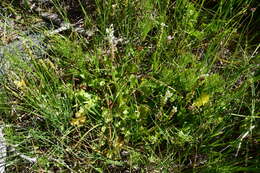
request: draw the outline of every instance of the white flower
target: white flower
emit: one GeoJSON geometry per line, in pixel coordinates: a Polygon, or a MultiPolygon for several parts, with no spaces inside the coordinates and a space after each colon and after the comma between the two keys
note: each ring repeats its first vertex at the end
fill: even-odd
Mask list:
{"type": "Polygon", "coordinates": [[[174,37],[170,35],[168,37],[167,35],[167,40],[169,40],[169,41],[173,39],[174,37]]]}
{"type": "Polygon", "coordinates": [[[163,27],[167,27],[167,25],[165,23],[161,23],[162,28],[163,27]]]}
{"type": "Polygon", "coordinates": [[[107,38],[108,39],[110,43],[114,43],[115,38],[114,35],[114,31],[113,24],[111,24],[109,28],[106,28],[107,38]]]}

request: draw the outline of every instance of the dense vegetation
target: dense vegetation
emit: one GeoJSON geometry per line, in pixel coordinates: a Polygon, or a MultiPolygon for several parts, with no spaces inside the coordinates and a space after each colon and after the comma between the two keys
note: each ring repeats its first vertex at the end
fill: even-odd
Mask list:
{"type": "MultiPolygon", "coordinates": [[[[49,35],[43,40],[47,45],[43,46],[26,43],[26,55],[12,52],[5,52],[5,57],[9,64],[8,71],[1,76],[0,113],[0,121],[5,124],[4,134],[8,144],[14,147],[16,151],[37,159],[36,163],[31,163],[10,151],[7,160],[7,168],[9,172],[164,172],[259,172],[259,135],[259,33],[257,33],[258,11],[257,1],[249,0],[216,1],[170,0],[120,0],[64,1],[54,0],[47,7],[58,13],[64,20],[73,23],[83,18],[82,26],[91,33],[87,38],[72,29],[59,34],[49,35]],[[37,46],[45,53],[39,54],[34,51],[37,46]]],[[[19,8],[19,1],[6,1],[1,2],[1,47],[9,44],[8,38],[25,30],[44,34],[50,28],[34,27],[42,19],[30,10],[30,5],[19,8]]]]}

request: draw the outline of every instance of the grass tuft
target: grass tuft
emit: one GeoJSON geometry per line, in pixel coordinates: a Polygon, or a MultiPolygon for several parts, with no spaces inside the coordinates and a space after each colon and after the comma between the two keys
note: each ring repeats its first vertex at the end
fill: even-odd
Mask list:
{"type": "MultiPolygon", "coordinates": [[[[125,0],[91,1],[66,1],[53,0],[51,8],[59,14],[64,21],[73,23],[78,19],[83,19],[83,27],[93,32],[87,39],[73,30],[49,36],[43,39],[43,46],[27,35],[26,48],[18,49],[15,54],[12,49],[3,49],[5,61],[8,65],[7,71],[1,76],[0,93],[0,121],[6,125],[4,130],[7,143],[20,153],[37,159],[36,163],[31,163],[13,152],[8,153],[6,168],[10,172],[49,172],[166,172],[256,172],[260,170],[257,149],[259,145],[259,54],[259,45],[252,40],[252,31],[248,32],[256,13],[252,10],[255,1],[251,0],[223,1],[197,1],[185,0],[169,1],[149,0],[129,1],[125,0]],[[79,10],[76,17],[71,14],[73,7],[79,10]],[[62,5],[70,5],[67,9],[62,5]],[[37,49],[44,50],[40,54],[37,49]]],[[[10,45],[5,39],[12,36],[4,28],[12,26],[7,21],[11,21],[27,30],[35,31],[34,25],[40,18],[35,14],[26,12],[26,6],[24,10],[18,8],[14,0],[11,4],[1,3],[5,15],[0,16],[1,47],[10,45]],[[35,20],[27,21],[28,15],[35,20]]],[[[36,33],[44,35],[47,27],[39,27],[36,33]]],[[[19,28],[13,27],[13,31],[20,32],[19,28]]]]}

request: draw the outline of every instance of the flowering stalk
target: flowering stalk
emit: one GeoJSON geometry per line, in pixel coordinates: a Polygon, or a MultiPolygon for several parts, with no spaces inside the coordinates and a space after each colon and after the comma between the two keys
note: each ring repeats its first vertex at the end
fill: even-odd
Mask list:
{"type": "Polygon", "coordinates": [[[110,27],[106,29],[107,36],[107,40],[108,38],[111,54],[111,56],[112,62],[115,58],[115,46],[114,41],[115,39],[114,34],[114,30],[113,25],[114,24],[110,25],[110,27]]]}

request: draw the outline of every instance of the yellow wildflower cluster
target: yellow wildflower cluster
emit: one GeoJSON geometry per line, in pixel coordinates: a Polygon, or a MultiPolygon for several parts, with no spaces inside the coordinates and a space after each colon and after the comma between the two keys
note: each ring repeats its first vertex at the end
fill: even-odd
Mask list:
{"type": "Polygon", "coordinates": [[[16,80],[15,82],[14,80],[14,84],[15,84],[17,88],[22,89],[24,89],[26,86],[26,84],[24,80],[19,80],[21,81],[16,80]]]}
{"type": "Polygon", "coordinates": [[[86,116],[84,114],[84,109],[82,108],[81,107],[79,111],[75,113],[75,119],[74,117],[71,121],[71,125],[76,126],[80,126],[84,124],[86,120],[86,116]]]}
{"type": "Polygon", "coordinates": [[[204,93],[202,93],[200,97],[194,101],[193,105],[192,106],[200,107],[204,105],[209,102],[209,100],[210,96],[208,94],[204,93]]]}

